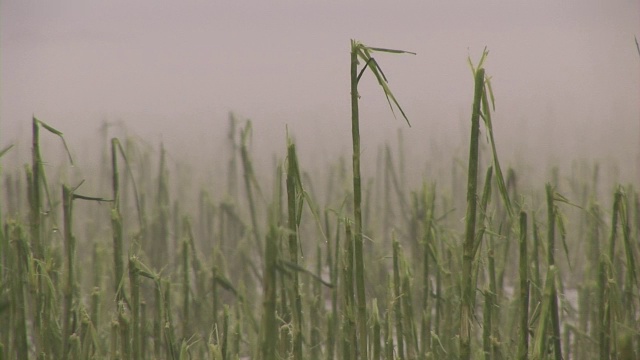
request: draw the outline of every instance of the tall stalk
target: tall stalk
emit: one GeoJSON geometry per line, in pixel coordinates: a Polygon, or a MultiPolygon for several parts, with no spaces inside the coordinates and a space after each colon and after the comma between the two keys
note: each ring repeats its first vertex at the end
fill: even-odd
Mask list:
{"type": "Polygon", "coordinates": [[[527,246],[527,216],[524,211],[520,213],[520,236],[519,240],[520,244],[519,271],[520,280],[519,284],[520,298],[520,335],[518,347],[518,359],[523,360],[528,359],[529,333],[528,323],[529,311],[529,288],[527,246]]]}
{"type": "Polygon", "coordinates": [[[276,267],[277,265],[277,251],[278,235],[275,227],[271,226],[266,240],[265,249],[265,264],[264,279],[263,316],[263,322],[261,332],[261,359],[266,360],[276,360],[276,350],[278,330],[276,319],[277,291],[276,277],[277,273],[276,267]]]}
{"type": "Polygon", "coordinates": [[[138,266],[136,256],[129,257],[128,268],[130,285],[131,297],[130,305],[132,317],[131,319],[132,323],[131,329],[133,333],[132,336],[132,351],[133,359],[140,359],[141,354],[141,329],[142,325],[140,319],[140,283],[138,266]]]}
{"type": "Polygon", "coordinates": [[[72,223],[73,225],[73,200],[78,199],[102,202],[107,200],[101,198],[89,197],[73,193],[82,183],[74,188],[70,188],[62,184],[63,217],[64,223],[64,246],[67,262],[66,275],[64,283],[64,292],[62,331],[63,356],[67,357],[69,353],[69,339],[72,334],[71,323],[72,317],[76,319],[76,314],[72,314],[72,308],[76,295],[77,290],[75,265],[76,241],[73,232],[72,223]]]}
{"type": "MultiPolygon", "coordinates": [[[[286,184],[287,189],[288,211],[289,239],[289,249],[290,261],[296,266],[298,266],[298,225],[299,223],[298,188],[301,181],[299,175],[295,145],[290,141],[287,151],[288,153],[287,158],[288,162],[286,184]]],[[[294,270],[293,275],[293,297],[292,301],[293,307],[293,356],[294,360],[302,360],[302,301],[300,293],[298,272],[294,270]]]]}
{"type": "Polygon", "coordinates": [[[344,256],[342,261],[343,307],[343,328],[342,359],[347,360],[356,360],[356,355],[357,341],[355,323],[355,299],[353,291],[353,273],[353,260],[354,256],[353,249],[353,237],[350,223],[346,221],[346,226],[345,230],[346,234],[344,256]]]}
{"type": "MultiPolygon", "coordinates": [[[[554,253],[555,251],[555,228],[557,208],[554,203],[555,191],[551,184],[547,183],[546,188],[548,216],[548,257],[547,255],[549,268],[550,267],[555,265],[554,253]]],[[[557,295],[557,291],[554,280],[550,285],[551,293],[551,319],[552,323],[554,355],[556,360],[561,360],[562,358],[561,338],[560,334],[559,313],[557,295]]]]}
{"type": "MultiPolygon", "coordinates": [[[[251,133],[251,122],[249,121],[241,132],[241,143],[240,150],[242,163],[243,167],[245,188],[250,212],[252,231],[257,249],[262,248],[262,242],[260,232],[258,225],[256,207],[254,200],[252,183],[257,186],[257,182],[256,182],[251,161],[247,147],[247,142],[251,133]]],[[[258,251],[259,257],[261,260],[263,257],[262,252],[258,251]]],[[[259,194],[261,189],[257,187],[259,194]]]]}
{"type": "Polygon", "coordinates": [[[390,106],[392,101],[400,111],[408,123],[407,117],[387,85],[386,79],[375,59],[371,56],[371,52],[408,53],[404,51],[368,47],[352,39],[351,44],[351,65],[350,69],[351,91],[352,138],[353,151],[352,155],[353,171],[354,228],[355,283],[357,298],[357,327],[359,354],[362,359],[367,359],[367,336],[368,332],[364,277],[364,272],[362,224],[362,196],[360,162],[360,142],[358,92],[358,83],[363,73],[368,67],[375,75],[386,96],[390,106]],[[362,70],[358,74],[358,59],[364,60],[365,64],[362,70]]]}
{"type": "Polygon", "coordinates": [[[119,174],[117,154],[117,148],[119,143],[116,138],[111,138],[111,145],[112,177],[112,192],[113,200],[111,213],[111,217],[113,236],[113,249],[115,276],[115,286],[116,302],[121,301],[123,296],[120,285],[123,280],[124,268],[122,259],[123,253],[123,232],[122,217],[120,211],[120,189],[119,174]]]}
{"type": "Polygon", "coordinates": [[[43,255],[41,232],[42,213],[41,208],[42,204],[41,195],[41,169],[42,161],[40,152],[39,125],[39,120],[33,117],[32,122],[32,166],[31,170],[32,178],[32,183],[30,187],[30,215],[31,244],[35,258],[42,259],[43,255]]]}
{"type": "Polygon", "coordinates": [[[467,191],[467,204],[465,232],[465,238],[463,248],[462,283],[462,295],[460,309],[460,359],[465,360],[470,359],[471,347],[470,339],[471,335],[472,311],[473,298],[474,292],[472,288],[472,265],[475,257],[474,248],[474,244],[476,233],[477,182],[478,166],[478,154],[479,124],[482,98],[484,89],[484,76],[485,72],[483,68],[478,68],[475,75],[475,83],[474,98],[472,110],[471,127],[471,135],[469,157],[467,191]]]}
{"type": "Polygon", "coordinates": [[[405,332],[403,328],[403,323],[402,300],[403,295],[401,291],[399,268],[399,243],[395,237],[395,232],[392,236],[393,240],[393,287],[394,311],[396,319],[396,331],[397,353],[398,359],[401,360],[405,359],[404,340],[405,332]]]}
{"type": "Polygon", "coordinates": [[[75,274],[74,270],[75,264],[75,240],[72,233],[72,220],[73,190],[63,185],[62,192],[64,219],[64,240],[67,262],[67,268],[65,281],[64,294],[63,317],[63,356],[67,358],[69,349],[69,338],[71,334],[71,314],[75,283],[75,274]]]}
{"type": "Polygon", "coordinates": [[[18,359],[30,359],[28,343],[27,322],[27,305],[25,301],[25,286],[28,273],[28,264],[30,261],[29,249],[24,231],[19,223],[10,222],[8,226],[8,234],[11,243],[15,244],[15,250],[11,249],[12,256],[9,257],[13,267],[16,271],[15,275],[10,278],[12,291],[10,292],[11,298],[10,302],[12,318],[11,322],[13,335],[13,343],[7,345],[13,349],[12,354],[18,359]]]}
{"type": "Polygon", "coordinates": [[[351,64],[351,98],[352,120],[353,166],[354,232],[354,241],[355,269],[356,275],[355,279],[357,299],[357,326],[359,338],[359,349],[363,359],[367,359],[367,336],[366,313],[366,303],[364,285],[364,271],[363,248],[362,225],[362,207],[361,200],[362,194],[361,185],[360,162],[360,144],[358,94],[357,86],[358,82],[357,70],[358,64],[358,54],[352,41],[351,64]]]}
{"type": "Polygon", "coordinates": [[[430,276],[430,259],[433,255],[431,252],[433,241],[433,227],[435,204],[435,185],[432,185],[427,195],[426,184],[423,188],[423,205],[425,212],[423,220],[424,226],[424,232],[422,244],[423,248],[423,255],[422,259],[423,265],[423,299],[421,315],[422,316],[421,341],[423,353],[428,354],[432,352],[431,347],[431,306],[429,300],[433,291],[430,276]]]}

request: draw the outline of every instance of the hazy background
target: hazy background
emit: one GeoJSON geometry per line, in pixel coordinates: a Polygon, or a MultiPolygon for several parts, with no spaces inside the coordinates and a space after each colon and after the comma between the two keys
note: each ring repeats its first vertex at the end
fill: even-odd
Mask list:
{"type": "MultiPolygon", "coordinates": [[[[412,123],[411,129],[394,117],[372,76],[366,75],[360,86],[364,161],[375,159],[378,144],[396,139],[397,129],[402,128],[409,162],[417,172],[428,173],[427,164],[449,163],[453,155],[465,156],[473,86],[467,56],[477,61],[486,45],[491,53],[486,63],[496,98],[494,125],[499,151],[507,164],[519,164],[543,174],[552,164],[565,165],[578,158],[617,164],[619,180],[640,182],[640,59],[633,37],[640,34],[640,3],[636,0],[606,1],[408,1],[396,3],[373,1],[227,1],[193,2],[159,1],[4,1],[0,4],[0,145],[17,144],[5,161],[23,162],[29,157],[31,114],[64,132],[75,157],[94,162],[101,145],[95,141],[102,121],[122,121],[130,133],[139,135],[155,148],[162,140],[175,159],[214,160],[226,134],[229,111],[254,122],[254,152],[270,165],[273,152],[285,155],[285,126],[296,138],[301,155],[317,164],[350,152],[349,41],[352,37],[372,46],[396,48],[417,52],[417,56],[380,55],[376,56],[412,123]]],[[[446,171],[447,166],[432,166],[433,171],[446,171]]]]}

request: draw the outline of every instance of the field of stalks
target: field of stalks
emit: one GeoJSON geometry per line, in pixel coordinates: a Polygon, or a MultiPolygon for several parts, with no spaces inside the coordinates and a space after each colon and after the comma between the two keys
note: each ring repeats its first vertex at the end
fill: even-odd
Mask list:
{"type": "Polygon", "coordinates": [[[640,202],[637,188],[628,184],[602,184],[598,164],[579,163],[571,169],[548,169],[548,183],[531,183],[529,175],[511,167],[501,168],[492,129],[493,93],[484,66],[487,52],[472,67],[474,85],[467,160],[451,162],[451,179],[433,174],[410,187],[401,144],[380,148],[376,164],[361,164],[358,80],[374,75],[399,121],[410,121],[390,89],[374,53],[407,54],[403,51],[375,48],[351,41],[352,152],[313,172],[299,160],[293,139],[283,144],[270,173],[259,173],[251,146],[251,122],[230,116],[225,166],[214,170],[219,185],[195,186],[178,167],[171,167],[164,147],[148,147],[136,137],[113,138],[95,147],[103,152],[99,170],[72,184],[69,179],[77,171],[63,135],[53,119],[32,118],[31,162],[23,167],[2,169],[0,252],[0,359],[376,359],[640,359],[640,302],[637,261],[640,254],[640,202]],[[64,153],[41,151],[42,138],[64,142],[64,153]]]}

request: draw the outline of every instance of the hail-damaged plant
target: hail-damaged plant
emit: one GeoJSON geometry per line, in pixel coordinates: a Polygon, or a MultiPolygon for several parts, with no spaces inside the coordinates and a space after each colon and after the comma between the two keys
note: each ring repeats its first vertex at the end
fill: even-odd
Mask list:
{"type": "MultiPolygon", "coordinates": [[[[469,154],[467,189],[467,208],[465,220],[465,235],[463,249],[462,280],[460,311],[460,359],[469,359],[471,352],[471,322],[473,317],[472,308],[474,303],[473,278],[473,263],[481,243],[482,235],[486,231],[482,223],[478,234],[476,230],[477,220],[477,193],[479,152],[480,118],[484,123],[487,135],[487,139],[491,146],[492,156],[492,165],[499,192],[510,219],[514,219],[514,213],[500,165],[492,128],[491,110],[495,110],[495,103],[490,78],[485,74],[484,63],[489,51],[485,48],[481,57],[476,66],[468,57],[468,62],[474,77],[474,98],[472,106],[471,127],[471,134],[469,154]]],[[[487,182],[492,178],[487,174],[487,182]]]]}
{"type": "MultiPolygon", "coordinates": [[[[289,140],[287,148],[287,160],[288,160],[286,184],[288,205],[289,244],[289,249],[290,261],[297,266],[299,262],[298,257],[299,242],[298,235],[298,229],[300,222],[302,206],[302,202],[298,195],[302,187],[295,148],[295,144],[289,140]]],[[[302,359],[302,301],[299,286],[299,277],[297,272],[293,272],[293,298],[292,302],[293,306],[293,355],[294,359],[298,360],[302,359]]]]}
{"type": "Polygon", "coordinates": [[[392,112],[394,104],[410,126],[407,116],[388,86],[386,78],[377,61],[372,56],[373,52],[393,53],[398,54],[406,53],[415,54],[407,51],[369,47],[355,40],[351,40],[351,69],[350,73],[351,81],[352,134],[353,150],[354,234],[355,278],[355,284],[357,296],[357,322],[358,344],[361,358],[367,359],[367,320],[364,277],[363,242],[362,225],[362,198],[360,164],[360,145],[358,95],[358,83],[367,68],[374,74],[386,97],[392,112]],[[365,63],[359,73],[358,71],[359,59],[365,63]]]}
{"type": "Polygon", "coordinates": [[[486,54],[486,51],[482,57],[478,67],[474,72],[475,77],[474,98],[472,109],[470,150],[469,157],[467,191],[467,204],[465,230],[465,236],[463,248],[462,283],[460,310],[460,331],[459,335],[460,349],[460,359],[466,360],[470,359],[471,345],[472,306],[474,295],[474,291],[472,288],[472,265],[479,246],[475,246],[476,228],[477,186],[478,162],[478,151],[479,125],[481,106],[485,85],[485,74],[484,70],[481,66],[486,54]]]}
{"type": "Polygon", "coordinates": [[[53,208],[46,179],[46,175],[40,149],[40,127],[59,137],[62,141],[70,163],[73,167],[73,160],[65,139],[62,132],[45,123],[34,116],[32,120],[32,160],[30,192],[30,199],[29,199],[31,215],[31,239],[36,259],[42,259],[44,255],[43,253],[42,224],[44,212],[42,206],[41,188],[44,188],[49,208],[53,208]]]}
{"type": "MultiPolygon", "coordinates": [[[[247,121],[246,125],[241,131],[241,142],[240,151],[244,174],[244,180],[247,199],[249,206],[251,219],[252,231],[255,241],[256,249],[262,249],[262,240],[257,218],[257,206],[254,199],[253,192],[253,187],[257,190],[259,195],[264,199],[261,189],[257,180],[256,180],[250,155],[249,154],[248,145],[252,132],[252,126],[251,121],[247,121]]],[[[262,261],[262,253],[258,251],[260,260],[262,261]]]]}
{"type": "Polygon", "coordinates": [[[73,217],[73,200],[77,199],[103,202],[108,200],[96,197],[92,197],[76,194],[75,192],[82,184],[84,181],[74,188],[70,188],[64,185],[62,187],[63,210],[64,220],[64,245],[66,251],[67,265],[66,278],[64,292],[63,333],[62,331],[63,341],[63,357],[67,357],[69,353],[69,339],[72,334],[71,323],[72,317],[75,318],[77,314],[72,314],[72,306],[77,293],[75,256],[76,250],[76,241],[72,231],[73,217]]]}
{"type": "Polygon", "coordinates": [[[115,284],[116,302],[121,301],[124,294],[121,290],[124,273],[124,267],[122,258],[123,254],[123,228],[121,211],[120,184],[120,180],[118,162],[118,153],[119,151],[125,163],[125,166],[131,180],[133,188],[140,229],[140,233],[143,234],[145,227],[140,204],[136,183],[131,170],[126,154],[120,142],[117,138],[111,138],[111,145],[112,175],[112,193],[113,199],[111,213],[111,217],[113,236],[113,248],[115,276],[115,284]]]}
{"type": "MultiPolygon", "coordinates": [[[[492,127],[491,110],[495,111],[495,101],[490,80],[492,79],[485,74],[483,82],[480,101],[482,106],[478,109],[478,116],[483,119],[489,142],[491,146],[493,166],[495,171],[496,179],[499,191],[510,218],[514,218],[514,213],[500,165],[496,148],[492,127]],[[490,100],[491,106],[488,105],[490,100]]],[[[468,62],[475,79],[477,79],[477,72],[482,69],[484,73],[483,65],[489,51],[485,48],[476,67],[468,56],[468,62]]],[[[474,102],[474,111],[475,109],[475,100],[474,102]]]]}
{"type": "MultiPolygon", "coordinates": [[[[45,257],[45,244],[44,228],[45,214],[49,214],[53,224],[53,229],[57,230],[54,208],[52,203],[40,148],[40,127],[61,138],[70,162],[73,166],[73,161],[62,132],[41,121],[34,116],[32,120],[32,160],[31,169],[27,168],[28,198],[30,213],[30,224],[31,246],[35,263],[35,274],[42,275],[47,271],[43,268],[45,257]],[[47,201],[48,209],[44,211],[41,190],[44,189],[47,201]]],[[[36,342],[40,344],[42,352],[45,348],[54,348],[58,346],[57,342],[52,340],[44,335],[46,327],[50,325],[51,313],[49,313],[50,308],[45,306],[44,292],[45,276],[37,276],[37,285],[36,308],[45,310],[35,312],[35,331],[41,338],[36,342]]]]}

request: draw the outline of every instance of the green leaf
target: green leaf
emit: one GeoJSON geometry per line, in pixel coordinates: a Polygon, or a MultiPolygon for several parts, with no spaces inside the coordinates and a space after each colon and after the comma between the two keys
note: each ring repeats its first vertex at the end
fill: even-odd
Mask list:
{"type": "Polygon", "coordinates": [[[371,55],[372,50],[373,51],[400,54],[406,53],[415,55],[415,53],[409,51],[380,48],[370,48],[357,41],[352,40],[352,49],[357,55],[361,59],[365,62],[378,81],[379,85],[383,88],[384,93],[393,115],[396,116],[393,106],[394,104],[398,109],[409,126],[411,126],[410,122],[404,111],[390,89],[387,84],[387,80],[381,68],[375,59],[371,55]]]}
{"type": "Polygon", "coordinates": [[[42,121],[34,117],[33,119],[40,125],[53,134],[59,136],[61,139],[65,148],[65,150],[68,156],[70,163],[72,166],[74,165],[72,157],[65,139],[62,132],[54,128],[42,121]]]}
{"type": "Polygon", "coordinates": [[[414,52],[402,50],[393,49],[381,48],[373,47],[369,47],[367,48],[371,51],[383,52],[399,54],[407,54],[418,55],[414,52]]]}
{"type": "Polygon", "coordinates": [[[572,271],[572,267],[571,262],[569,256],[569,252],[566,240],[566,228],[565,224],[566,220],[564,214],[560,212],[558,208],[556,206],[556,222],[560,233],[564,251],[569,267],[572,271]]]}
{"type": "Polygon", "coordinates": [[[10,145],[1,150],[0,151],[0,157],[4,156],[6,152],[7,153],[11,148],[13,148],[14,144],[10,145]]]}

